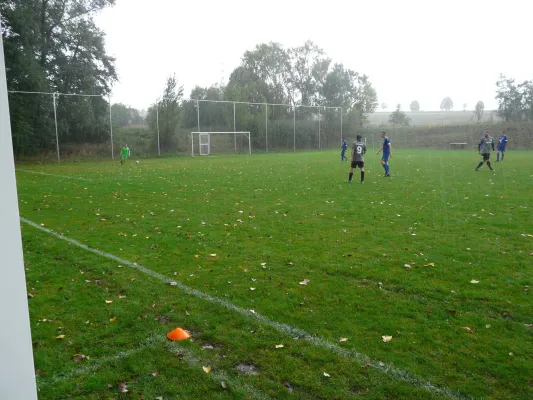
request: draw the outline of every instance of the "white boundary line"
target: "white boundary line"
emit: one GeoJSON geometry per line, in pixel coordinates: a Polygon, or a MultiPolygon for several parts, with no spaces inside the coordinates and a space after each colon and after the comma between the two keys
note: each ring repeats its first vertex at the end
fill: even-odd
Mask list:
{"type": "MultiPolygon", "coordinates": [[[[104,366],[113,361],[126,358],[144,349],[154,347],[158,345],[164,344],[164,349],[176,355],[181,354],[184,361],[192,367],[199,367],[203,365],[212,363],[203,363],[197,358],[193,352],[180,346],[175,342],[170,342],[161,334],[154,334],[147,338],[139,345],[135,348],[112,356],[108,356],[86,365],[75,368],[64,374],[56,375],[47,380],[39,379],[38,387],[42,388],[50,386],[62,381],[71,379],[76,376],[92,374],[104,366]]],[[[262,400],[270,400],[271,398],[260,390],[253,386],[239,381],[239,379],[231,377],[224,371],[215,367],[208,375],[209,378],[219,384],[224,380],[232,390],[246,394],[250,396],[250,398],[262,400]]]]}
{"type": "Polygon", "coordinates": [[[152,270],[146,267],[120,258],[112,254],[95,249],[39,225],[25,218],[20,217],[21,221],[40,230],[88,251],[131,267],[166,283],[175,282],[175,286],[186,293],[226,308],[244,316],[255,319],[262,323],[288,335],[295,339],[302,339],[319,348],[326,349],[339,356],[356,361],[362,366],[369,366],[399,381],[405,382],[416,387],[422,388],[433,394],[456,400],[468,399],[456,390],[435,385],[429,381],[425,381],[413,375],[409,372],[397,368],[392,365],[373,360],[368,356],[351,349],[341,347],[318,336],[314,336],[301,329],[282,323],[274,321],[258,313],[239,307],[228,301],[207,294],[152,270]]]}
{"type": "Polygon", "coordinates": [[[61,175],[44,173],[42,172],[29,170],[23,169],[16,169],[16,171],[18,171],[36,174],[44,175],[48,176],[59,177],[63,178],[80,180],[87,181],[92,181],[92,179],[76,177],[61,175]]]}

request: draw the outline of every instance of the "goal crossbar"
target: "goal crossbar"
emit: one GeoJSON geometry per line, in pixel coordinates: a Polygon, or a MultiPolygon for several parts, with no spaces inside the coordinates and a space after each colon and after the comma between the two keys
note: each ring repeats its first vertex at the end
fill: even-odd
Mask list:
{"type": "Polygon", "coordinates": [[[210,139],[207,144],[202,144],[200,140],[200,135],[208,135],[208,138],[212,134],[234,134],[234,152],[237,153],[237,140],[236,142],[237,135],[244,135],[248,140],[248,146],[249,154],[251,154],[251,135],[249,131],[218,131],[216,132],[192,132],[188,135],[191,139],[191,154],[193,158],[195,156],[194,147],[194,136],[198,134],[199,140],[198,138],[199,145],[199,152],[202,156],[201,147],[203,145],[207,145],[208,149],[207,154],[210,154],[210,139]]]}

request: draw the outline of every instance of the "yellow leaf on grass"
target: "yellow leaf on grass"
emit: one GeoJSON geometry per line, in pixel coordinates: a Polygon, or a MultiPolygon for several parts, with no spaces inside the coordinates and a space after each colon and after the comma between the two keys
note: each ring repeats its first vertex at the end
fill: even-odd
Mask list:
{"type": "Polygon", "coordinates": [[[433,267],[436,265],[432,262],[425,265],[427,267],[430,266],[428,267],[433,267]]]}
{"type": "Polygon", "coordinates": [[[344,342],[348,341],[348,338],[340,338],[339,342],[340,340],[340,342],[344,342]]]}
{"type": "Polygon", "coordinates": [[[115,322],[117,318],[118,317],[113,317],[108,321],[113,322],[115,322]]]}
{"type": "Polygon", "coordinates": [[[470,283],[475,284],[479,283],[479,281],[477,280],[471,280],[470,283]]]}
{"type": "Polygon", "coordinates": [[[323,375],[328,378],[331,376],[326,372],[323,372],[323,375]]]}
{"type": "Polygon", "coordinates": [[[276,345],[275,348],[278,349],[282,348],[285,346],[282,344],[278,344],[280,345],[276,345]]]}
{"type": "Polygon", "coordinates": [[[392,340],[392,336],[382,336],[383,343],[384,342],[388,342],[392,340]]]}
{"type": "Polygon", "coordinates": [[[114,301],[110,300],[105,300],[106,305],[107,304],[110,304],[114,301]]]}
{"type": "Polygon", "coordinates": [[[209,366],[203,366],[202,369],[203,369],[205,373],[210,373],[210,372],[212,368],[209,366]]]}
{"type": "Polygon", "coordinates": [[[56,339],[60,340],[64,339],[65,335],[60,335],[56,337],[56,339]]]}
{"type": "Polygon", "coordinates": [[[471,333],[473,333],[472,329],[469,327],[461,327],[464,329],[468,332],[471,333]]]}

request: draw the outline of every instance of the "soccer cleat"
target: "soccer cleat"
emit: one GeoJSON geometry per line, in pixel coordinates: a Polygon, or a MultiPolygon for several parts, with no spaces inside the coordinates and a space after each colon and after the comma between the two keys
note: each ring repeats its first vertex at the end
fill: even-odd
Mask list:
{"type": "Polygon", "coordinates": [[[361,181],[361,184],[364,184],[364,181],[361,181]]]}
{"type": "Polygon", "coordinates": [[[347,183],[351,184],[353,182],[350,180],[348,180],[347,183]]]}
{"type": "Polygon", "coordinates": [[[385,174],[385,177],[391,177],[390,173],[386,173],[388,174],[385,174]]]}
{"type": "Polygon", "coordinates": [[[479,169],[476,168],[475,171],[478,172],[479,172],[479,169]]]}

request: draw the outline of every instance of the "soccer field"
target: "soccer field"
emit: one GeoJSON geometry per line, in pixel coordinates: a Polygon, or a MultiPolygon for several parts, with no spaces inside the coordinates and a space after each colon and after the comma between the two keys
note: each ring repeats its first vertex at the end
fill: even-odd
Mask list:
{"type": "Polygon", "coordinates": [[[357,169],[352,185],[346,184],[349,168],[336,151],[165,159],[118,162],[17,166],[17,180],[35,361],[40,399],[180,399],[471,399],[533,399],[533,288],[533,160],[529,152],[508,151],[504,162],[473,172],[480,158],[474,151],[394,150],[390,178],[384,178],[378,155],[371,148],[365,158],[365,184],[361,186],[357,169]],[[192,332],[190,341],[170,342],[165,335],[178,326],[192,332]]]}

